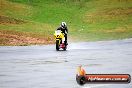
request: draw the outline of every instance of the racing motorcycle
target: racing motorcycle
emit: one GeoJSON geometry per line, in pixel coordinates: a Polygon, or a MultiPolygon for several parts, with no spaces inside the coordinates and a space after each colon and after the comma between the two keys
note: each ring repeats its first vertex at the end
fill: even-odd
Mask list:
{"type": "Polygon", "coordinates": [[[54,34],[56,41],[56,50],[59,51],[60,49],[65,50],[67,49],[67,44],[65,44],[65,37],[64,36],[65,34],[60,31],[62,30],[56,30],[54,34]]]}

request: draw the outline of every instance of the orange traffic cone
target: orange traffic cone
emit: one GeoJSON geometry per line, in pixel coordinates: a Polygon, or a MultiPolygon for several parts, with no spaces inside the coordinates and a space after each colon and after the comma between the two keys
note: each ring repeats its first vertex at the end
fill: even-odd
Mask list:
{"type": "Polygon", "coordinates": [[[81,64],[78,68],[78,73],[77,71],[78,76],[85,76],[86,74],[85,70],[81,67],[83,66],[81,64]]]}

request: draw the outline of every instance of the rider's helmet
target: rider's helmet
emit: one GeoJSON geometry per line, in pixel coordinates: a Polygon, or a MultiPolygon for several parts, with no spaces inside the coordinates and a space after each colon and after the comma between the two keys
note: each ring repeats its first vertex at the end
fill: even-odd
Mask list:
{"type": "Polygon", "coordinates": [[[61,22],[61,26],[62,28],[66,28],[66,22],[61,22]]]}

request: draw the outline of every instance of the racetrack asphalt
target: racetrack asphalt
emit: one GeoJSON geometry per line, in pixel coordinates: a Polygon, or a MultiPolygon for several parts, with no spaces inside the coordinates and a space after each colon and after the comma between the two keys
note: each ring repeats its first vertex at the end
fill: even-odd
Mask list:
{"type": "Polygon", "coordinates": [[[56,51],[55,49],[55,45],[45,45],[39,46],[41,45],[25,46],[0,46],[0,88],[132,88],[132,83],[126,84],[86,84],[83,86],[78,85],[76,82],[76,71],[78,66],[81,64],[88,74],[93,74],[128,74],[132,75],[132,39],[124,39],[122,40],[103,41],[93,42],[85,42],[73,43],[69,43],[67,51],[56,51]]]}

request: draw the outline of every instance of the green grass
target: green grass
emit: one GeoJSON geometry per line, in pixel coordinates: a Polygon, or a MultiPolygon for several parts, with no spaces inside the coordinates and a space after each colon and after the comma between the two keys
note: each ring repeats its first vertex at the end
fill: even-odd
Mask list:
{"type": "Polygon", "coordinates": [[[132,1],[130,0],[7,0],[2,0],[1,3],[3,3],[0,7],[0,15],[9,17],[11,18],[23,20],[26,23],[18,24],[0,24],[0,30],[9,30],[23,32],[31,33],[35,34],[39,36],[52,36],[55,29],[59,26],[60,22],[64,21],[67,22],[69,30],[69,37],[75,40],[80,39],[83,41],[88,41],[107,40],[116,39],[131,38],[132,36],[132,1]]]}

